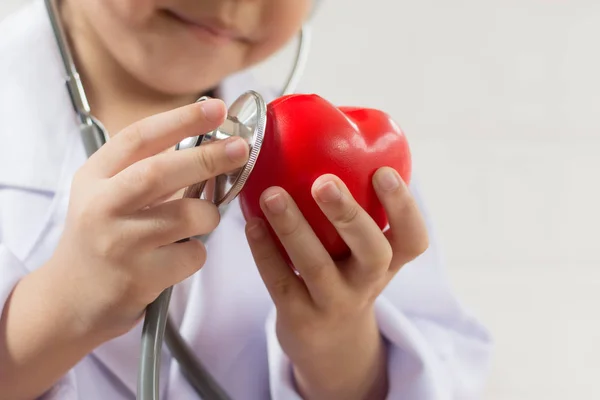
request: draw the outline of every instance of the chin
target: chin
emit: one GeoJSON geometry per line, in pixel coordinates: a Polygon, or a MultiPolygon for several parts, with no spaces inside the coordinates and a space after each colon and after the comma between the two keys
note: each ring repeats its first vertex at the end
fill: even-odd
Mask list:
{"type": "Polygon", "coordinates": [[[193,72],[188,69],[178,68],[165,68],[164,65],[156,68],[146,68],[142,71],[139,70],[135,73],[139,78],[143,85],[148,87],[154,91],[170,96],[182,96],[199,95],[217,87],[226,76],[221,71],[207,71],[206,68],[197,70],[193,72]]]}
{"type": "Polygon", "coordinates": [[[157,77],[154,79],[145,79],[143,83],[155,91],[168,96],[199,96],[213,89],[219,85],[222,79],[207,80],[207,79],[198,80],[197,77],[183,80],[181,76],[175,77],[157,77]]]}
{"type": "Polygon", "coordinates": [[[155,60],[151,63],[139,63],[135,76],[139,77],[145,85],[162,94],[179,96],[199,95],[215,88],[230,75],[239,71],[244,68],[229,58],[225,59],[218,57],[190,57],[187,53],[180,57],[171,57],[161,60],[155,60]]]}

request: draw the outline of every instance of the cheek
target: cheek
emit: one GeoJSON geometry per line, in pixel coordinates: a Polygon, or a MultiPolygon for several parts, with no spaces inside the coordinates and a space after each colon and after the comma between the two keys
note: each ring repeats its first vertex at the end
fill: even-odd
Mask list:
{"type": "Polygon", "coordinates": [[[105,10],[99,10],[100,13],[108,15],[113,19],[115,23],[137,26],[141,25],[152,16],[158,5],[156,0],[95,0],[97,8],[102,8],[105,10]]]}
{"type": "Polygon", "coordinates": [[[194,38],[155,10],[162,8],[156,1],[146,0],[84,0],[90,2],[90,7],[86,9],[86,18],[102,46],[118,64],[137,80],[149,87],[160,92],[177,95],[201,92],[215,85],[226,76],[244,66],[245,45],[237,44],[218,51],[208,46],[202,45],[194,38]]]}

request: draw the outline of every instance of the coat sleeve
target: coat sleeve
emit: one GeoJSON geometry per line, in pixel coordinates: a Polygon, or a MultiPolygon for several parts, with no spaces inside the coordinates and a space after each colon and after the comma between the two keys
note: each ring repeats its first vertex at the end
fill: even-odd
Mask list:
{"type": "MultiPolygon", "coordinates": [[[[489,368],[491,341],[487,330],[463,308],[452,291],[446,277],[433,230],[423,206],[417,186],[413,185],[411,189],[421,208],[427,222],[430,235],[430,247],[424,254],[401,270],[376,301],[375,309],[380,331],[388,344],[389,399],[434,400],[473,400],[482,398],[489,368]]],[[[280,347],[275,331],[276,314],[274,310],[266,323],[269,358],[271,394],[274,400],[300,399],[294,384],[291,362],[280,347]]]]}
{"type": "MultiPolygon", "coordinates": [[[[17,252],[13,250],[20,241],[16,233],[20,229],[14,229],[18,225],[28,225],[30,218],[36,219],[37,215],[32,209],[31,215],[23,215],[18,211],[13,215],[18,208],[13,207],[16,202],[22,202],[32,205],[40,205],[34,202],[45,202],[39,196],[29,195],[25,192],[9,190],[0,183],[0,315],[4,313],[7,301],[18,282],[30,272],[28,268],[17,252]]],[[[71,371],[66,375],[41,397],[40,400],[78,400],[74,373],[71,371]]]]}
{"type": "MultiPolygon", "coordinates": [[[[9,297],[18,281],[29,272],[23,264],[8,248],[5,244],[0,243],[0,308],[3,312],[9,297]]],[[[58,382],[45,394],[38,399],[42,400],[78,400],[74,376],[70,373],[58,382]]]]}

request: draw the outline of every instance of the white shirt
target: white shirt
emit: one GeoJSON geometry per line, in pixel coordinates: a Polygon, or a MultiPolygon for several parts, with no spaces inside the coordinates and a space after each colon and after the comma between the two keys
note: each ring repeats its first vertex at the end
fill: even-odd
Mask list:
{"type": "MultiPolygon", "coordinates": [[[[17,281],[46,262],[54,251],[63,229],[73,174],[86,160],[76,120],[64,83],[64,72],[43,2],[37,1],[0,24],[0,312],[17,281]]],[[[202,270],[175,288],[171,304],[172,315],[181,333],[195,353],[235,400],[291,400],[300,398],[293,384],[290,362],[278,344],[274,327],[274,306],[255,266],[244,235],[244,219],[235,200],[207,245],[208,259],[202,270]]],[[[403,268],[376,301],[376,313],[381,332],[389,342],[390,399],[425,400],[480,399],[489,365],[490,341],[486,330],[463,309],[453,294],[446,279],[432,228],[417,187],[414,183],[411,188],[426,218],[432,245],[423,255],[403,268]]],[[[129,333],[103,344],[79,362],[42,398],[68,400],[116,400],[135,399],[141,324],[129,333]]],[[[161,378],[162,399],[199,399],[163,346],[161,378]]],[[[229,103],[245,90],[258,88],[246,73],[228,78],[220,87],[219,96],[229,103]]]]}

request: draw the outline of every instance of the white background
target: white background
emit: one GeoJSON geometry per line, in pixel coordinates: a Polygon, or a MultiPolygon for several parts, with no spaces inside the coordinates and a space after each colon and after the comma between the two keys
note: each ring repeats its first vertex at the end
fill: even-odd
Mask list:
{"type": "MultiPolygon", "coordinates": [[[[533,399],[554,400],[600,398],[600,312],[600,253],[598,245],[600,221],[599,154],[600,144],[600,3],[596,0],[427,0],[411,1],[371,0],[326,0],[315,21],[313,54],[302,89],[318,93],[337,104],[364,105],[383,109],[391,113],[408,133],[415,157],[415,169],[437,223],[454,286],[464,300],[490,328],[496,340],[494,365],[486,400],[533,399]]],[[[260,67],[260,75],[284,78],[290,52],[285,50],[272,62],[260,67]]],[[[0,0],[0,16],[22,1],[0,0]]]]}

